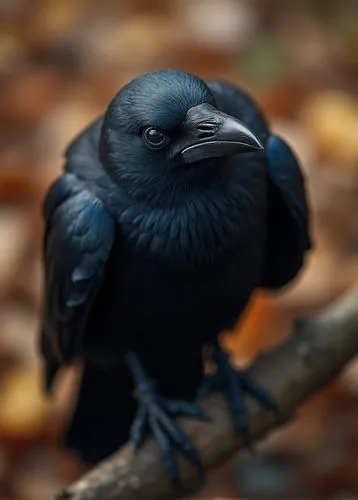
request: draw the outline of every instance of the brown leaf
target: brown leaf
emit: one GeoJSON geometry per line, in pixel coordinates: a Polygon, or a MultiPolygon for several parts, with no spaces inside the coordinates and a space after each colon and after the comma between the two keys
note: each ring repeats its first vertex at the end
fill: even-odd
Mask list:
{"type": "Polygon", "coordinates": [[[6,78],[2,85],[2,96],[0,110],[0,118],[2,123],[16,127],[16,128],[33,125],[45,112],[59,100],[65,88],[65,82],[64,78],[59,71],[53,69],[39,68],[29,68],[6,78]]]}
{"type": "Polygon", "coordinates": [[[0,296],[4,295],[11,285],[11,281],[14,275],[18,272],[18,268],[25,251],[29,236],[29,229],[26,216],[22,210],[14,207],[5,207],[0,210],[0,296]]]}
{"type": "Polygon", "coordinates": [[[25,366],[23,367],[15,367],[6,371],[2,377],[0,388],[0,435],[2,439],[19,440],[27,440],[36,438],[43,435],[46,412],[46,403],[40,387],[40,371],[25,366]]]}

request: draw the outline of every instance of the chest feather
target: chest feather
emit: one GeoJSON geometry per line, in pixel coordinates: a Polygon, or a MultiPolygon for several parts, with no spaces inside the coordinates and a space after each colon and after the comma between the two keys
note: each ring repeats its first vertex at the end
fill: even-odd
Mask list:
{"type": "Polygon", "coordinates": [[[261,208],[259,200],[249,192],[242,190],[233,191],[229,196],[196,196],[173,208],[147,210],[143,207],[135,205],[127,209],[121,214],[120,222],[125,238],[135,249],[147,252],[154,258],[176,266],[185,267],[213,265],[218,259],[223,258],[237,249],[240,242],[246,239],[251,231],[253,235],[261,223],[262,218],[260,214],[261,208]]]}

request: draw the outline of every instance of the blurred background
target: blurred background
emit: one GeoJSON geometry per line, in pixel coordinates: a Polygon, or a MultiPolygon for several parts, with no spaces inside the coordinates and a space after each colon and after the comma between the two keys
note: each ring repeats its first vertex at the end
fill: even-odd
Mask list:
{"type": "MultiPolygon", "coordinates": [[[[189,70],[203,77],[232,80],[251,92],[270,119],[274,130],[282,135],[298,154],[309,181],[315,248],[299,278],[284,293],[274,296],[257,292],[232,337],[222,336],[239,363],[248,364],[258,352],[271,346],[290,334],[294,318],[315,313],[343,292],[358,283],[358,0],[100,0],[0,0],[0,313],[0,500],[43,500],[75,479],[86,467],[60,447],[60,438],[71,404],[72,388],[77,374],[69,373],[63,378],[50,405],[40,391],[40,364],[36,349],[42,289],[41,256],[42,231],[41,204],[48,185],[61,171],[63,150],[76,133],[102,112],[115,92],[133,77],[152,69],[169,68],[189,70]]],[[[262,441],[254,458],[242,453],[209,475],[207,487],[195,498],[255,498],[265,494],[273,498],[358,498],[358,363],[352,363],[335,383],[297,411],[296,421],[262,441]]]]}

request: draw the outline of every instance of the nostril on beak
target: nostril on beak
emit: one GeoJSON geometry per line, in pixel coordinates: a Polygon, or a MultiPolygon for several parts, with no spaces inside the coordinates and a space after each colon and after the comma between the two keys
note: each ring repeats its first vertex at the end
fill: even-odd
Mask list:
{"type": "Polygon", "coordinates": [[[198,135],[199,138],[202,139],[208,139],[213,137],[214,135],[214,133],[210,132],[200,132],[198,135]]]}
{"type": "Polygon", "coordinates": [[[197,128],[199,132],[197,136],[201,139],[208,139],[214,137],[216,131],[216,127],[215,124],[207,123],[200,123],[202,124],[198,124],[197,128]]]}

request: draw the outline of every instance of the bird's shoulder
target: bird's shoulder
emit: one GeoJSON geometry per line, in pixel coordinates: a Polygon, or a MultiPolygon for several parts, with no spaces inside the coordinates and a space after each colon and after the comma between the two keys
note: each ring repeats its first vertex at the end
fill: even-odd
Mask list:
{"type": "Polygon", "coordinates": [[[65,159],[64,172],[75,174],[77,178],[83,181],[96,181],[99,176],[103,175],[103,171],[102,164],[100,159],[99,150],[101,131],[104,117],[100,116],[77,135],[69,145],[64,154],[65,159]]]}
{"type": "MultiPolygon", "coordinates": [[[[81,253],[86,250],[88,254],[90,249],[96,252],[100,250],[101,242],[105,242],[108,234],[110,243],[105,245],[107,252],[112,243],[114,227],[114,219],[99,197],[89,190],[84,182],[71,173],[66,173],[54,181],[50,187],[44,200],[43,215],[46,223],[45,242],[45,248],[51,236],[69,246],[74,253],[81,253]]],[[[55,246],[52,253],[58,253],[59,245],[55,246]]],[[[66,253],[67,258],[71,257],[66,253]]]]}
{"type": "Polygon", "coordinates": [[[109,211],[115,216],[118,211],[116,203],[111,203],[113,191],[115,190],[115,183],[103,166],[100,156],[100,139],[104,116],[100,116],[85,129],[77,135],[67,148],[64,155],[65,160],[64,169],[64,175],[71,176],[77,181],[77,185],[81,185],[82,189],[86,190],[99,199],[104,203],[109,211]]]}

